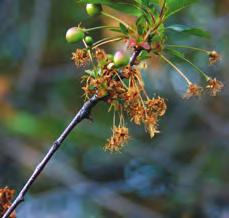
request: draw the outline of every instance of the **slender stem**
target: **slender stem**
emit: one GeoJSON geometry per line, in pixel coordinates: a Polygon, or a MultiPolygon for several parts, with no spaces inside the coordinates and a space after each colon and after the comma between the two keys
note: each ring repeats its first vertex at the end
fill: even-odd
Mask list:
{"type": "Polygon", "coordinates": [[[123,39],[122,37],[117,37],[119,38],[115,38],[110,40],[104,41],[95,45],[92,49],[96,49],[96,48],[106,44],[111,43],[117,41],[119,41],[123,39]]]}
{"type": "Polygon", "coordinates": [[[165,55],[160,54],[160,57],[174,68],[180,75],[188,84],[189,85],[193,84],[192,83],[184,74],[182,71],[169,60],[164,56],[165,55]]]}
{"type": "Polygon", "coordinates": [[[92,45],[95,46],[98,44],[102,43],[102,42],[110,40],[115,39],[119,37],[123,37],[121,36],[114,36],[110,37],[107,37],[100,40],[99,40],[92,45]]]}
{"type": "Polygon", "coordinates": [[[121,23],[129,29],[133,31],[134,32],[136,31],[130,26],[122,20],[112,15],[105,12],[102,12],[103,15],[115,20],[119,22],[120,23],[121,23]]]}
{"type": "Polygon", "coordinates": [[[91,62],[94,68],[93,56],[92,58],[91,47],[90,49],[83,38],[83,42],[88,52],[91,62]]]}
{"type": "Polygon", "coordinates": [[[118,75],[117,71],[114,71],[118,78],[122,84],[124,88],[128,90],[128,88],[124,82],[123,81],[119,74],[118,75]]]}
{"type": "Polygon", "coordinates": [[[75,116],[70,123],[62,133],[53,144],[41,162],[39,163],[29,179],[28,179],[26,183],[22,189],[19,194],[10,207],[3,216],[2,218],[6,218],[10,216],[10,215],[16,208],[20,203],[24,201],[25,196],[28,191],[41,173],[52,157],[59,148],[64,141],[78,123],[79,123],[84,119],[85,119],[89,118],[90,112],[93,107],[97,104],[100,99],[95,95],[90,99],[86,102],[85,102],[83,106],[80,110],[75,116]]]}
{"type": "Polygon", "coordinates": [[[198,51],[203,52],[209,54],[209,51],[208,51],[204,49],[194,47],[190,46],[182,45],[166,45],[166,47],[171,47],[180,48],[184,48],[198,51]]]}
{"type": "MultiPolygon", "coordinates": [[[[53,156],[60,147],[64,141],[69,135],[77,124],[79,124],[82,120],[90,118],[90,114],[92,109],[98,102],[103,100],[103,99],[107,97],[102,98],[98,98],[96,94],[89,99],[89,100],[84,103],[82,107],[74,117],[67,127],[65,129],[57,139],[52,145],[49,150],[46,154],[45,156],[37,166],[30,177],[27,181],[14,201],[2,217],[3,218],[8,218],[19,205],[24,201],[25,197],[25,196],[30,189],[33,184],[49,162],[53,156]]],[[[137,49],[133,54],[130,60],[130,65],[132,66],[134,65],[136,60],[142,49],[137,49]]]]}
{"type": "Polygon", "coordinates": [[[191,61],[184,57],[179,56],[179,58],[185,61],[191,65],[196,71],[200,73],[201,76],[203,76],[203,78],[206,78],[204,79],[209,80],[209,77],[197,66],[191,62],[191,61]]]}
{"type": "Polygon", "coordinates": [[[107,26],[99,26],[95,27],[86,29],[83,30],[87,32],[101,29],[119,29],[119,27],[107,26]]]}
{"type": "Polygon", "coordinates": [[[144,41],[146,41],[146,38],[147,40],[150,34],[155,34],[153,33],[158,32],[158,29],[161,24],[162,22],[163,24],[164,18],[162,13],[162,16],[159,17],[159,20],[156,24],[155,22],[155,26],[147,31],[147,32],[144,38],[144,41]]]}
{"type": "Polygon", "coordinates": [[[164,14],[164,12],[166,4],[166,0],[164,0],[160,13],[159,17],[160,17],[161,19],[164,14]]]}

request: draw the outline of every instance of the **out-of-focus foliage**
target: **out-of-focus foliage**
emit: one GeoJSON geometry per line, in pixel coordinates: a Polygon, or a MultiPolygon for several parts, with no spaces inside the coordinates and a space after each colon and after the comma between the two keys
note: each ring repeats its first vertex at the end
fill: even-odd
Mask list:
{"type": "MultiPolygon", "coordinates": [[[[102,146],[110,133],[111,119],[106,104],[100,103],[93,111],[94,122],[86,121],[80,124],[63,146],[42,176],[33,187],[26,202],[18,211],[18,217],[102,217],[138,217],[225,218],[229,217],[228,158],[229,125],[228,102],[228,81],[229,31],[227,9],[229,5],[227,0],[206,0],[180,12],[166,24],[186,24],[191,27],[200,26],[210,32],[212,37],[208,39],[186,35],[184,27],[179,33],[169,30],[171,40],[190,45],[195,44],[208,49],[215,49],[223,54],[221,64],[206,67],[207,59],[201,55],[191,52],[187,54],[196,63],[213,77],[216,76],[224,82],[225,88],[219,97],[213,99],[209,97],[187,101],[180,99],[186,85],[169,68],[165,68],[159,64],[158,60],[153,60],[153,68],[145,70],[146,88],[150,94],[156,92],[168,98],[168,113],[161,125],[162,132],[154,140],[150,140],[142,129],[129,125],[133,137],[121,154],[110,154],[103,151],[102,146]]],[[[88,18],[83,7],[79,7],[74,1],[35,0],[31,1],[1,0],[0,5],[0,134],[1,141],[0,164],[0,187],[10,186],[19,191],[35,165],[82,104],[80,82],[81,70],[75,68],[70,59],[73,48],[64,41],[67,27],[77,25],[81,20],[86,27],[109,22],[100,18],[88,18]]],[[[187,65],[175,60],[193,81],[200,81],[199,76],[187,65]]],[[[129,17],[119,16],[128,22],[129,17]]],[[[97,34],[93,38],[100,38],[97,34]]]]}

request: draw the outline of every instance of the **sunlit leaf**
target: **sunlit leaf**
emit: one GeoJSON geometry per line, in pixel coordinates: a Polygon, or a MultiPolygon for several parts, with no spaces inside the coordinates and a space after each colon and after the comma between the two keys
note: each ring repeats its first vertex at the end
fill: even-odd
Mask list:
{"type": "Polygon", "coordinates": [[[120,29],[123,34],[127,35],[128,34],[128,30],[125,25],[124,26],[121,22],[119,25],[120,25],[120,29]]]}

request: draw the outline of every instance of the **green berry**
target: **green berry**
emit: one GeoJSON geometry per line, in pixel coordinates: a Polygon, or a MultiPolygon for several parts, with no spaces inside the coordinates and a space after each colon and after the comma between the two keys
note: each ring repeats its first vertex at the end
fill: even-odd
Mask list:
{"type": "Polygon", "coordinates": [[[84,38],[84,34],[85,35],[83,30],[81,28],[77,27],[73,27],[69,29],[66,33],[66,38],[67,42],[71,43],[75,43],[80,41],[84,38]]]}
{"type": "Polygon", "coordinates": [[[101,4],[87,4],[86,7],[87,14],[90,16],[93,16],[101,14],[102,8],[101,4]]]}
{"type": "Polygon", "coordinates": [[[114,63],[116,67],[121,67],[125,66],[129,63],[130,57],[121,51],[117,51],[114,56],[114,63]]]}
{"type": "Polygon", "coordinates": [[[85,41],[88,46],[92,46],[94,42],[93,38],[90,36],[86,36],[84,40],[85,40],[85,41]]]}
{"type": "Polygon", "coordinates": [[[114,55],[110,54],[107,54],[107,56],[108,60],[113,61],[114,59],[114,55]]]}

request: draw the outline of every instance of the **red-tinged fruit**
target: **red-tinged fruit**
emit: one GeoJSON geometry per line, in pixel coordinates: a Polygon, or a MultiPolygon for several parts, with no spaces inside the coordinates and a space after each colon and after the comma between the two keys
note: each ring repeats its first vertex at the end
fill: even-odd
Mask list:
{"type": "Polygon", "coordinates": [[[73,27],[69,29],[68,30],[66,33],[66,38],[67,42],[71,43],[75,43],[81,41],[84,37],[85,36],[84,32],[81,28],[77,27],[73,27]]]}
{"type": "Polygon", "coordinates": [[[95,16],[101,14],[102,8],[101,4],[87,4],[86,7],[87,14],[90,16],[95,16]]]}
{"type": "Polygon", "coordinates": [[[129,55],[128,55],[121,51],[117,51],[114,56],[114,60],[113,60],[116,67],[122,67],[128,65],[130,59],[129,55]]]}

